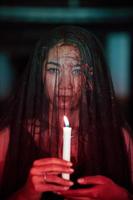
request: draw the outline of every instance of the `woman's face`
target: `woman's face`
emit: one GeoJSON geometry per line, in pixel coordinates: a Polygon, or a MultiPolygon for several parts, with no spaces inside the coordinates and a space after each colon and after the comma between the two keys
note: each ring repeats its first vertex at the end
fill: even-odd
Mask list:
{"type": "Polygon", "coordinates": [[[78,107],[81,96],[81,59],[79,50],[77,47],[70,45],[58,44],[51,49],[48,54],[48,59],[44,63],[44,70],[45,68],[43,75],[44,83],[46,80],[46,87],[47,97],[48,97],[51,104],[55,103],[55,104],[58,109],[62,109],[67,110],[75,109],[78,107]]]}

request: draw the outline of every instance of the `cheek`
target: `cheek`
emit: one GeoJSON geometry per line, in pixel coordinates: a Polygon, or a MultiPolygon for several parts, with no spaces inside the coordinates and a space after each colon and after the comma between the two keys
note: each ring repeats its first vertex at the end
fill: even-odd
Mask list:
{"type": "Polygon", "coordinates": [[[52,75],[52,78],[51,75],[47,75],[46,78],[46,87],[47,95],[50,100],[54,100],[53,99],[55,93],[54,89],[55,91],[55,79],[52,75]]]}
{"type": "Polygon", "coordinates": [[[82,84],[81,85],[82,81],[81,83],[81,78],[78,77],[74,79],[74,93],[78,96],[82,95],[81,94],[82,84]]]}

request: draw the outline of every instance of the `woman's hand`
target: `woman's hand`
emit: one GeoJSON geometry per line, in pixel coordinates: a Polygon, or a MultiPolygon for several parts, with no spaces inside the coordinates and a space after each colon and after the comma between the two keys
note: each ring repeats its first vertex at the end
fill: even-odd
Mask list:
{"type": "Polygon", "coordinates": [[[66,198],[64,199],[73,200],[111,200],[128,200],[128,194],[127,190],[121,187],[116,184],[110,179],[106,177],[102,176],[89,176],[87,177],[81,178],[77,180],[78,183],[82,185],[89,185],[93,186],[89,188],[70,190],[63,192],[61,192],[61,196],[62,195],[66,198]]]}
{"type": "Polygon", "coordinates": [[[73,172],[73,169],[71,168],[72,164],[71,163],[61,159],[55,158],[44,158],[46,159],[42,159],[34,161],[32,168],[31,168],[27,182],[23,190],[27,199],[40,199],[42,192],[44,192],[51,191],[57,193],[59,192],[68,190],[70,186],[74,185],[73,184],[72,182],[64,179],[58,176],[59,174],[64,173],[69,173],[69,174],[73,172]]]}

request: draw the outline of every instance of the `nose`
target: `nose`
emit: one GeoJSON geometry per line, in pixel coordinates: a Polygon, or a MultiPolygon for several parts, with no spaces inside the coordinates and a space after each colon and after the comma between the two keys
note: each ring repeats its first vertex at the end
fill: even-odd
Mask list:
{"type": "Polygon", "coordinates": [[[65,69],[67,70],[62,71],[62,72],[59,79],[59,89],[64,90],[68,90],[72,89],[72,76],[69,70],[65,69]]]}

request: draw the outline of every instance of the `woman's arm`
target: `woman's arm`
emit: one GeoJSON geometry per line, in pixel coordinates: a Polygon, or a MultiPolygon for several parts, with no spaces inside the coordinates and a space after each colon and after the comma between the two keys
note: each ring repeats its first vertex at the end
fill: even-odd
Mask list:
{"type": "Polygon", "coordinates": [[[10,133],[9,128],[6,128],[0,131],[0,180],[2,180],[3,171],[5,163],[6,156],[8,148],[9,141],[10,135],[10,133]]]}
{"type": "Polygon", "coordinates": [[[131,174],[132,186],[132,190],[133,188],[133,138],[129,133],[127,129],[124,128],[122,129],[125,142],[127,152],[129,164],[131,170],[131,174]]]}

